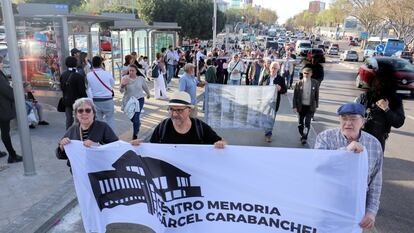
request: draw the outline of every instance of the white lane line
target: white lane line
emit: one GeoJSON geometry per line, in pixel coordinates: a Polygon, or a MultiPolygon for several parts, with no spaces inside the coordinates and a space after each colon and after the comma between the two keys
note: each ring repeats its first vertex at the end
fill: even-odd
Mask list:
{"type": "Polygon", "coordinates": [[[409,115],[406,115],[406,117],[412,120],[414,120],[414,117],[409,115]]]}

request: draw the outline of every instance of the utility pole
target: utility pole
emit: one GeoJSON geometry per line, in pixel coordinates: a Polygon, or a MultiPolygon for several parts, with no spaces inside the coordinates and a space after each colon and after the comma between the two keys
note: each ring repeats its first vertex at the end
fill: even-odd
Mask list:
{"type": "Polygon", "coordinates": [[[24,97],[22,76],[19,57],[15,23],[12,9],[12,5],[10,0],[2,0],[2,10],[5,27],[8,50],[8,52],[10,59],[10,63],[12,78],[14,98],[16,107],[17,118],[19,135],[20,137],[21,147],[23,158],[24,171],[24,175],[28,176],[32,176],[36,174],[35,169],[33,156],[32,149],[32,145],[27,122],[28,122],[24,97]]]}
{"type": "Polygon", "coordinates": [[[213,0],[214,5],[213,22],[213,43],[212,45],[213,51],[216,47],[217,40],[216,37],[216,31],[217,15],[217,0],[213,0]]]}

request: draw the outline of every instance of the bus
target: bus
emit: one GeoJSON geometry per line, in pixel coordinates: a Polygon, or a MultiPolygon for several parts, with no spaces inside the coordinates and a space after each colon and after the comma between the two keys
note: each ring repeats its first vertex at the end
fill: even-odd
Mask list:
{"type": "Polygon", "coordinates": [[[398,52],[402,52],[404,50],[405,46],[404,41],[399,39],[386,39],[385,42],[385,46],[383,54],[385,56],[395,56],[398,52]]]}

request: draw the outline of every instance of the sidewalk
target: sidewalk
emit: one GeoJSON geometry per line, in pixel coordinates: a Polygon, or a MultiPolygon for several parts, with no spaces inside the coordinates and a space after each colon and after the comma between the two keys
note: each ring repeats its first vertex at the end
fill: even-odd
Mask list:
{"type": "MultiPolygon", "coordinates": [[[[66,213],[62,210],[73,207],[77,203],[72,178],[66,165],[66,161],[56,159],[55,154],[55,150],[58,142],[65,132],[65,118],[64,113],[57,112],[55,107],[45,103],[44,108],[45,119],[51,124],[48,126],[38,126],[34,129],[30,129],[35,165],[37,174],[34,176],[24,176],[23,163],[11,164],[7,164],[7,157],[0,159],[0,183],[1,187],[0,198],[0,233],[17,232],[21,233],[28,232],[43,232],[52,226],[58,218],[66,213]]],[[[149,138],[152,133],[152,128],[156,126],[159,122],[167,116],[166,100],[155,100],[153,97],[153,82],[148,82],[152,98],[145,100],[144,112],[141,118],[142,120],[139,138],[149,138]]],[[[121,140],[129,141],[132,136],[132,124],[125,114],[120,111],[122,96],[116,87],[115,101],[116,121],[116,132],[121,140]]],[[[17,130],[12,130],[11,134],[14,147],[19,155],[20,153],[20,140],[17,130]]],[[[173,91],[177,90],[178,79],[173,79],[171,88],[173,91]]],[[[6,150],[1,142],[0,150],[6,150]]],[[[202,92],[204,90],[199,88],[198,92],[202,92]]],[[[173,92],[167,92],[171,95],[173,92]]],[[[41,103],[41,96],[39,99],[41,103]]]]}

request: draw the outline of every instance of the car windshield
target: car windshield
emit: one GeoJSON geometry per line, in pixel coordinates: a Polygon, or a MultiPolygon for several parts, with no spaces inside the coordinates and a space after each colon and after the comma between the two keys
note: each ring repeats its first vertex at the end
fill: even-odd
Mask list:
{"type": "Polygon", "coordinates": [[[348,51],[348,54],[357,54],[356,51],[348,51]]]}
{"type": "Polygon", "coordinates": [[[414,66],[411,64],[406,60],[393,59],[391,60],[382,60],[378,61],[380,67],[383,64],[390,64],[394,67],[395,71],[413,72],[414,72],[414,66]]]}
{"type": "Polygon", "coordinates": [[[301,42],[300,47],[305,48],[311,48],[311,44],[309,43],[302,43],[301,42]]]}

